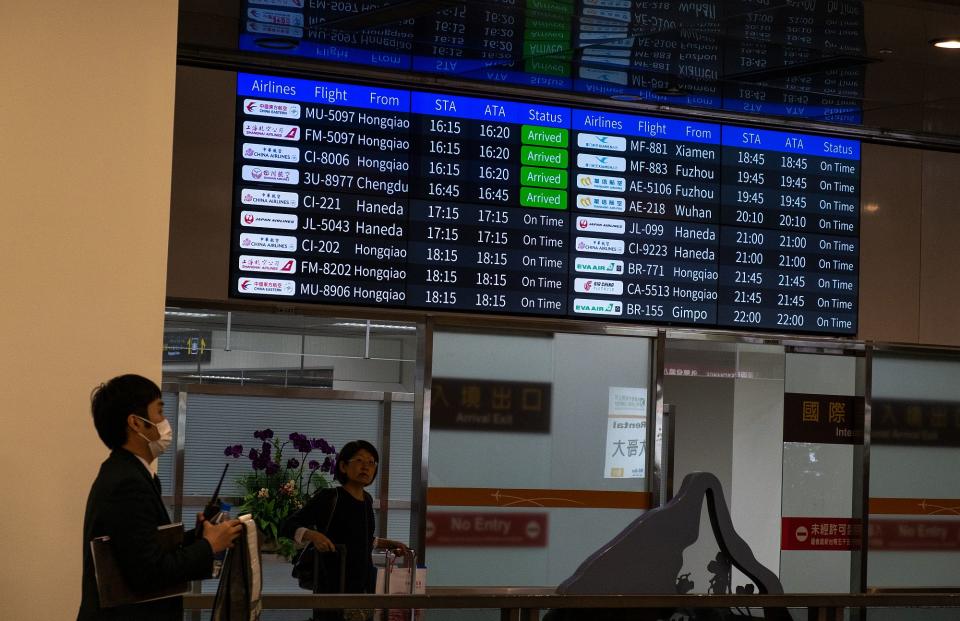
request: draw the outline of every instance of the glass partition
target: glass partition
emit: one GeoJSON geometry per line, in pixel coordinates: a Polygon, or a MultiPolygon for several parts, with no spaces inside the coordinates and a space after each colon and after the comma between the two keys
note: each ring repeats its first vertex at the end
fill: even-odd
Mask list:
{"type": "Polygon", "coordinates": [[[438,332],[434,334],[430,413],[428,510],[426,518],[426,542],[430,585],[505,586],[556,586],[570,575],[584,559],[649,507],[650,456],[647,450],[649,436],[651,344],[648,338],[563,334],[490,334],[438,332]]]}

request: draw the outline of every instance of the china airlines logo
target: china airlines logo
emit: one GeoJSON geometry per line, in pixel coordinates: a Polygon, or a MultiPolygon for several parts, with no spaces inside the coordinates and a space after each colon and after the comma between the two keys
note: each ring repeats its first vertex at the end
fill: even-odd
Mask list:
{"type": "Polygon", "coordinates": [[[289,163],[298,163],[300,160],[300,150],[296,147],[290,147],[251,143],[244,143],[242,148],[244,157],[250,159],[266,160],[289,163]]]}
{"type": "Polygon", "coordinates": [[[624,254],[625,246],[622,240],[600,238],[584,237],[577,237],[575,246],[578,251],[583,252],[610,254],[624,254]]]}
{"type": "Polygon", "coordinates": [[[241,202],[246,205],[266,206],[270,207],[295,208],[299,206],[299,195],[295,192],[286,192],[274,190],[270,190],[247,188],[241,189],[241,202]]]}

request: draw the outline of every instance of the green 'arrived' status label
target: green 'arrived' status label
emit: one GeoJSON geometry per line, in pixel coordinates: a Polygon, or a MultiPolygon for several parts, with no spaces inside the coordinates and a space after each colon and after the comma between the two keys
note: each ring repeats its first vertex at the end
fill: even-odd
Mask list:
{"type": "Polygon", "coordinates": [[[525,207],[566,210],[567,206],[567,191],[561,190],[521,187],[520,202],[521,206],[525,207]]]}
{"type": "Polygon", "coordinates": [[[521,166],[521,184],[525,186],[533,186],[551,188],[566,188],[568,184],[568,174],[566,170],[559,170],[521,166]]]}
{"type": "Polygon", "coordinates": [[[568,161],[568,152],[563,149],[557,149],[524,145],[521,149],[521,164],[525,166],[542,166],[567,169],[568,161]]]}
{"type": "Polygon", "coordinates": [[[569,134],[568,129],[528,125],[522,125],[521,130],[522,143],[524,144],[566,148],[568,146],[569,134]]]}

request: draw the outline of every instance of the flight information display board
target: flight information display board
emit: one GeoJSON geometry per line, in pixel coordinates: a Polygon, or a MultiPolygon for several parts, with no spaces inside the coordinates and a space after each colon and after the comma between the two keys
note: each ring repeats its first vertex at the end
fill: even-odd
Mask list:
{"type": "Polygon", "coordinates": [[[854,335],[857,328],[860,145],[850,140],[673,119],[427,92],[239,74],[230,296],[309,302],[649,322],[745,329],[854,335]]]}

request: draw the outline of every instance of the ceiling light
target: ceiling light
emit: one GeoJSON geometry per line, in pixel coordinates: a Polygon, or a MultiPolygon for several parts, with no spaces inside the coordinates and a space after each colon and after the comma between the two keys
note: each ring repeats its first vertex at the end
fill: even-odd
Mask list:
{"type": "Polygon", "coordinates": [[[960,49],[960,39],[953,37],[948,38],[939,38],[931,40],[930,43],[935,47],[946,49],[960,49]]]}
{"type": "Polygon", "coordinates": [[[195,318],[212,318],[218,316],[218,314],[214,313],[195,312],[173,311],[165,311],[165,316],[170,317],[195,318]]]}
{"type": "Polygon", "coordinates": [[[874,203],[868,203],[864,206],[864,210],[869,213],[875,213],[880,210],[878,209],[880,208],[878,204],[874,203]]]}
{"type": "Polygon", "coordinates": [[[368,328],[366,327],[381,329],[385,329],[408,330],[413,331],[417,329],[416,326],[399,325],[391,324],[362,323],[356,322],[339,322],[333,324],[334,326],[345,327],[368,328]]]}

